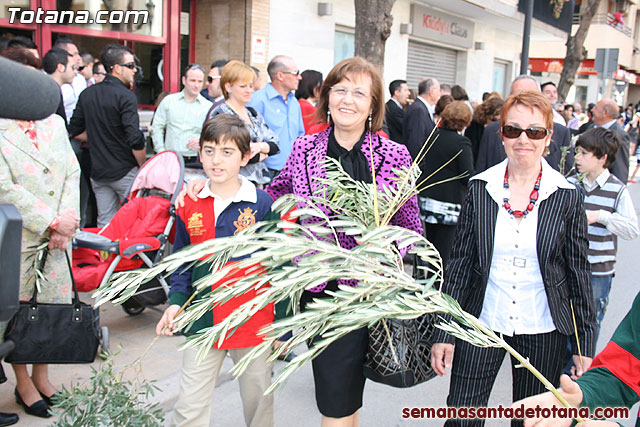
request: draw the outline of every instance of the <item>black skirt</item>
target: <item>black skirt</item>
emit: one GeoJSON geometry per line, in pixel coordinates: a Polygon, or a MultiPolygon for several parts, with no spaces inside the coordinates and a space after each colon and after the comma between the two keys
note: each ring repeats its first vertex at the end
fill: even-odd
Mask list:
{"type": "MultiPolygon", "coordinates": [[[[365,327],[350,333],[340,338],[331,344],[312,361],[317,406],[322,415],[334,418],[340,418],[352,415],[362,406],[362,401],[365,379],[363,372],[363,367],[368,346],[368,329],[365,327]]],[[[305,291],[301,299],[301,310],[304,311],[306,304],[310,302],[315,298],[323,298],[328,297],[324,291],[317,293],[305,291]]],[[[326,290],[337,290],[337,284],[329,282],[326,290]]],[[[319,338],[313,338],[312,342],[319,338]]]]}

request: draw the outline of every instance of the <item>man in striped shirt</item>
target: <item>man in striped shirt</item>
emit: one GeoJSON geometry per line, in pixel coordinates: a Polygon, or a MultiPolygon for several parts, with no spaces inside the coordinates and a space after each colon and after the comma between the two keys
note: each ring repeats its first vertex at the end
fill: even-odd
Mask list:
{"type": "Polygon", "coordinates": [[[597,334],[606,310],[612,279],[615,273],[614,267],[617,248],[617,236],[630,240],[636,238],[639,233],[637,216],[629,193],[624,183],[608,171],[614,162],[621,143],[617,134],[604,128],[595,128],[589,130],[580,136],[576,143],[575,163],[580,175],[575,175],[568,179],[585,192],[585,206],[588,223],[588,235],[589,243],[588,256],[592,271],[592,285],[598,325],[597,334]]]}

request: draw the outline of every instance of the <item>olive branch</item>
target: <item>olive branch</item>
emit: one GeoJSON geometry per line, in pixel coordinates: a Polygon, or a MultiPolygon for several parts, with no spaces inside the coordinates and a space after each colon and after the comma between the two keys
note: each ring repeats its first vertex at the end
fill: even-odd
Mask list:
{"type": "MultiPolygon", "coordinates": [[[[393,185],[369,184],[353,180],[334,159],[325,159],[326,178],[318,178],[320,189],[309,198],[286,195],[273,202],[272,210],[281,217],[287,214],[298,219],[297,223],[279,219],[258,223],[231,237],[214,239],[182,249],[151,268],[121,273],[94,294],[97,306],[111,300],[119,304],[134,294],[140,285],[158,275],[168,275],[187,266],[208,264],[211,273],[193,283],[193,292],[202,294],[176,318],[175,328],[187,331],[194,322],[214,307],[252,290],[257,290],[255,298],[240,306],[225,319],[188,337],[181,347],[197,348],[197,358],[202,359],[215,343],[221,343],[249,318],[270,304],[286,301],[290,316],[264,326],[260,332],[264,339],[233,367],[232,374],[239,375],[260,355],[267,354],[270,361],[315,337],[314,342],[282,369],[266,392],[271,393],[305,363],[317,356],[332,342],[354,330],[370,326],[386,318],[413,319],[432,312],[452,315],[452,320],[441,319],[437,326],[453,336],[481,347],[503,347],[535,375],[568,408],[568,402],[528,361],[476,318],[463,310],[454,299],[440,291],[442,280],[442,264],[439,254],[428,240],[414,231],[390,224],[391,219],[404,203],[416,195],[425,182],[416,185],[420,172],[418,159],[410,166],[395,170],[396,179],[393,185]],[[304,290],[312,288],[331,280],[341,281],[337,291],[326,291],[331,298],[315,299],[300,313],[298,302],[304,290]],[[407,251],[418,256],[424,279],[415,279],[405,272],[402,254],[407,251]],[[358,245],[352,249],[341,248],[338,238],[339,234],[356,236],[358,245]],[[273,348],[273,342],[294,328],[297,332],[279,348],[273,348]],[[243,277],[230,279],[239,269],[247,269],[243,277]],[[221,283],[213,292],[211,283],[221,283]]],[[[419,160],[432,146],[425,143],[419,160]]]]}

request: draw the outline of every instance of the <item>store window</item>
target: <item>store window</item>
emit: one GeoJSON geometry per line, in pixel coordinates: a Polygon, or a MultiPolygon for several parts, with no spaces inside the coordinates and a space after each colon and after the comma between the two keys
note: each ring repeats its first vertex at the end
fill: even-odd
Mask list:
{"type": "MultiPolygon", "coordinates": [[[[30,4],[29,0],[0,0],[0,18],[10,19],[12,17],[9,8],[18,8],[21,10],[30,10],[30,4]]],[[[20,15],[20,11],[16,11],[14,18],[19,20],[20,15]]]]}
{"type": "Polygon", "coordinates": [[[509,71],[509,64],[508,62],[496,60],[493,67],[492,91],[500,93],[505,98],[507,94],[507,87],[509,71]]]}
{"type": "Polygon", "coordinates": [[[87,23],[72,23],[68,16],[61,15],[65,25],[97,30],[117,31],[149,36],[162,37],[162,29],[164,0],[104,0],[100,1],[90,0],[56,0],[57,11],[88,11],[88,15],[76,14],[76,19],[81,17],[87,23]]]}
{"type": "MultiPolygon", "coordinates": [[[[136,93],[139,104],[146,105],[153,105],[156,97],[162,90],[162,82],[158,65],[162,57],[162,45],[137,42],[134,44],[127,44],[133,51],[136,57],[136,61],[139,66],[136,78],[136,93]]],[[[78,48],[79,52],[87,52],[94,56],[95,60],[99,60],[100,54],[104,47],[110,44],[117,43],[121,43],[121,41],[107,38],[100,38],[53,33],[54,40],[59,37],[70,38],[78,48]]]]}
{"type": "Polygon", "coordinates": [[[336,30],[334,40],[334,65],[344,59],[349,58],[354,56],[355,52],[355,36],[353,30],[346,29],[342,30],[336,30]]]}

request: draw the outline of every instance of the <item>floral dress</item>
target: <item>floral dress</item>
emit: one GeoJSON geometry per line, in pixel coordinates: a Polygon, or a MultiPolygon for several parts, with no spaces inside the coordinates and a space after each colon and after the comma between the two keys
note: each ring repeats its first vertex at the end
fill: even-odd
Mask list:
{"type": "MultiPolygon", "coordinates": [[[[70,144],[63,119],[55,114],[45,119],[33,122],[20,122],[8,119],[0,119],[0,203],[15,205],[22,217],[23,225],[21,248],[20,289],[20,300],[27,300],[31,298],[35,284],[30,257],[34,251],[30,248],[49,236],[48,228],[59,212],[72,211],[78,217],[80,168],[70,144]]],[[[38,295],[38,301],[50,303],[70,303],[72,294],[70,274],[64,252],[59,250],[51,250],[48,255],[44,270],[45,280],[38,295]]],[[[67,251],[71,257],[71,240],[69,240],[67,251]]]]}

